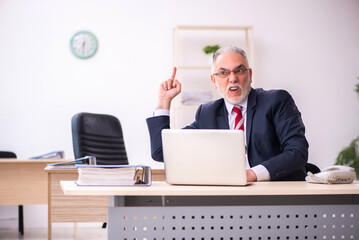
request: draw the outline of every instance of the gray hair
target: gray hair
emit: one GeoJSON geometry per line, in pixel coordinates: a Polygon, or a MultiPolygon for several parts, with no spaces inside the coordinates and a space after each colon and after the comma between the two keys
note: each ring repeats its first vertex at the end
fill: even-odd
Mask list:
{"type": "Polygon", "coordinates": [[[218,57],[219,56],[224,53],[228,53],[229,52],[233,53],[237,53],[241,54],[243,58],[244,58],[248,65],[249,65],[249,62],[246,54],[245,51],[240,48],[234,46],[230,46],[228,47],[224,47],[217,50],[213,55],[212,68],[212,72],[213,70],[214,64],[218,57]]]}

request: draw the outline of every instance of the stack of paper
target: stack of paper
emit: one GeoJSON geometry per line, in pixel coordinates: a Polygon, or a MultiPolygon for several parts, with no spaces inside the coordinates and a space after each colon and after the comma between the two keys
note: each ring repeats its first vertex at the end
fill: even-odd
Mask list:
{"type": "Polygon", "coordinates": [[[151,179],[150,168],[146,166],[117,165],[90,165],[88,166],[78,166],[78,171],[79,175],[77,183],[78,185],[107,186],[129,186],[139,184],[151,185],[151,179]]]}
{"type": "Polygon", "coordinates": [[[182,97],[181,101],[183,105],[199,105],[205,103],[206,103],[212,100],[212,93],[210,92],[182,92],[182,97]]]}
{"type": "Polygon", "coordinates": [[[96,165],[96,157],[92,156],[87,156],[85,157],[84,157],[73,160],[62,162],[50,164],[47,164],[47,169],[65,169],[78,168],[78,166],[82,164],[85,165],[96,165]]]}
{"type": "Polygon", "coordinates": [[[60,159],[64,158],[64,151],[54,151],[52,152],[51,152],[37,156],[29,158],[31,159],[60,159]]]}

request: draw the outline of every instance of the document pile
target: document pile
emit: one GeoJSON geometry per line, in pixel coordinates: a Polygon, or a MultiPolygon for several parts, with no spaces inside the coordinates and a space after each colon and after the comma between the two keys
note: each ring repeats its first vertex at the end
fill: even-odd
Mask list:
{"type": "Polygon", "coordinates": [[[78,167],[78,171],[79,175],[76,184],[80,186],[120,186],[147,185],[151,185],[151,168],[147,166],[119,165],[82,165],[78,167]]]}
{"type": "Polygon", "coordinates": [[[92,156],[87,156],[85,157],[79,158],[74,160],[62,162],[50,164],[47,164],[47,169],[74,169],[78,168],[79,165],[96,165],[96,157],[92,156]]]}
{"type": "Polygon", "coordinates": [[[205,103],[206,103],[212,100],[212,96],[211,92],[182,92],[182,99],[181,101],[183,105],[199,105],[205,103]]]}
{"type": "Polygon", "coordinates": [[[37,156],[32,157],[29,159],[60,159],[64,158],[64,151],[55,151],[51,152],[37,156]]]}

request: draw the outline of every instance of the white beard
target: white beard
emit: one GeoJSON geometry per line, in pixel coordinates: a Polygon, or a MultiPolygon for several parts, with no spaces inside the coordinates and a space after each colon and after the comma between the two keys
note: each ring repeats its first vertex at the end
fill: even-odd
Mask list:
{"type": "Polygon", "coordinates": [[[249,94],[251,89],[251,84],[249,78],[244,87],[244,89],[240,84],[236,84],[228,85],[227,88],[224,93],[218,88],[217,89],[220,95],[229,103],[233,105],[237,105],[245,101],[249,94]],[[233,98],[231,98],[228,96],[229,88],[233,87],[237,87],[238,86],[241,90],[241,95],[237,97],[233,98]]]}

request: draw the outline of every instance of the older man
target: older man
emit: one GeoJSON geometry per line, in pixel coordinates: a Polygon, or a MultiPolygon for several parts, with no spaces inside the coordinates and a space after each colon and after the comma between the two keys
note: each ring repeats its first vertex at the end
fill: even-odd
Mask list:
{"type": "MultiPolygon", "coordinates": [[[[211,81],[218,90],[222,98],[199,106],[193,123],[186,127],[192,129],[235,129],[244,130],[246,142],[247,181],[284,180],[304,180],[306,174],[304,168],[308,158],[308,143],[305,137],[305,128],[301,118],[301,115],[289,93],[283,90],[271,90],[255,89],[251,88],[252,78],[252,70],[249,66],[248,60],[244,51],[236,47],[220,48],[213,56],[211,81]]],[[[181,84],[175,77],[177,68],[173,68],[172,76],[161,84],[158,94],[158,104],[153,117],[147,119],[147,123],[150,134],[152,158],[157,161],[163,161],[161,130],[170,127],[169,112],[172,99],[181,92],[181,84]]]]}

